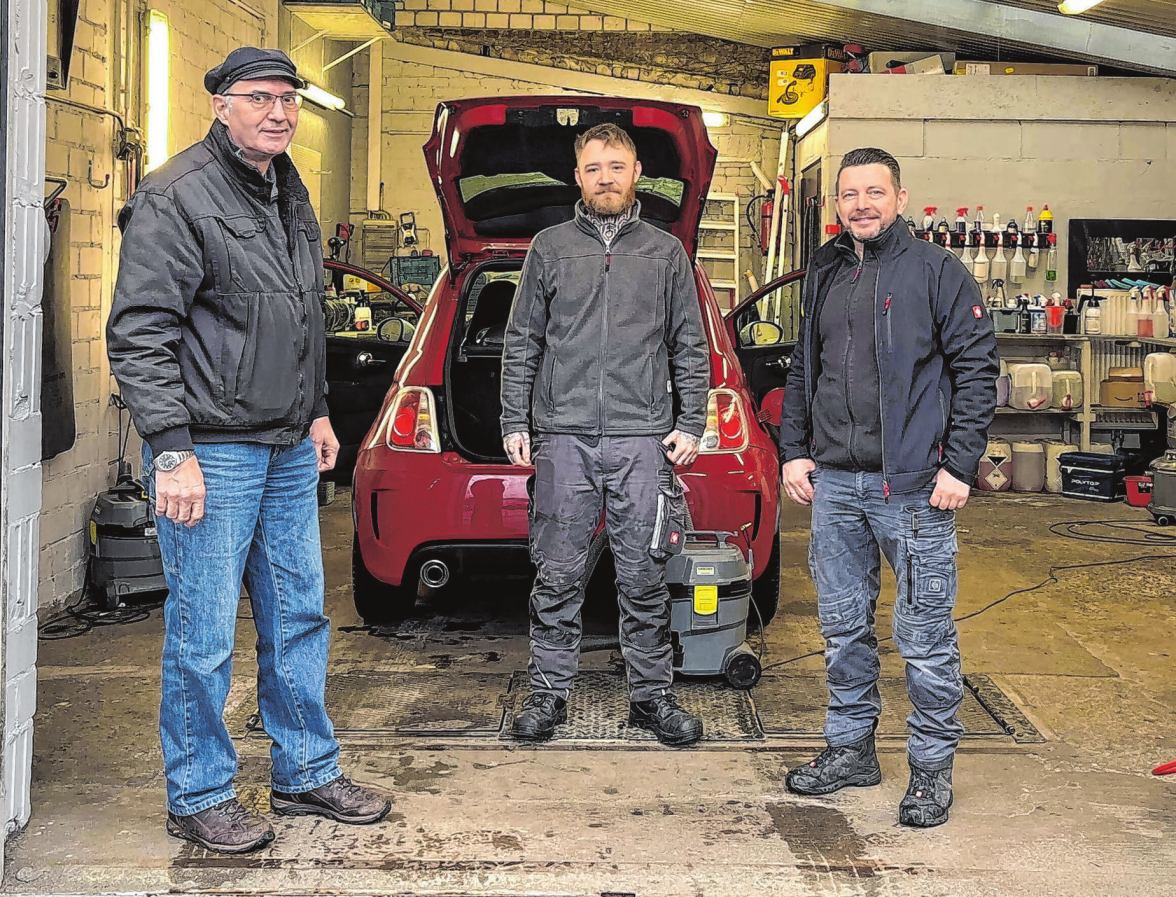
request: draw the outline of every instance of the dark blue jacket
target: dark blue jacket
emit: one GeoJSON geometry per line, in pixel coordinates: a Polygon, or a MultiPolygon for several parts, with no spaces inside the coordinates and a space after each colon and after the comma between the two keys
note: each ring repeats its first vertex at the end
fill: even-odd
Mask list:
{"type": "MultiPolygon", "coordinates": [[[[987,441],[987,431],[995,412],[999,366],[994,331],[975,280],[956,256],[942,247],[916,239],[902,219],[864,247],[880,264],[874,302],[874,336],[879,366],[882,430],[883,476],[886,494],[914,491],[928,484],[942,467],[964,483],[973,484],[987,441]]],[[[841,264],[858,264],[851,234],[844,232],[818,249],[809,267],[801,299],[804,315],[788,378],[780,434],[781,462],[810,457],[813,450],[812,406],[814,389],[820,374],[819,321],[833,271],[841,264]]]]}

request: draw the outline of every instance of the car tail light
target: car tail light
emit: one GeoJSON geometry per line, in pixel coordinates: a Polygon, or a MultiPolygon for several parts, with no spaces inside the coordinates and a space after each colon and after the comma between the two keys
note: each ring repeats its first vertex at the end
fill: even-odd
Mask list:
{"type": "Polygon", "coordinates": [[[436,404],[431,390],[424,387],[404,387],[398,391],[369,444],[369,448],[383,441],[392,450],[434,453],[440,453],[440,442],[435,413],[436,404]]]}
{"type": "Polygon", "coordinates": [[[748,430],[747,419],[738,394],[729,389],[714,389],[709,392],[707,408],[706,427],[701,440],[701,453],[708,454],[733,453],[745,450],[748,445],[748,430]]]}

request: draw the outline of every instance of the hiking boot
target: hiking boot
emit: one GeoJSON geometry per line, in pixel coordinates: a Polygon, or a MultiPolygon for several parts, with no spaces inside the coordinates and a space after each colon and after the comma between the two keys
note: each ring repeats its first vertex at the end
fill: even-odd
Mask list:
{"type": "Polygon", "coordinates": [[[927,769],[909,760],[911,775],[907,791],[899,806],[899,822],[903,825],[926,828],[940,825],[948,821],[950,808],[953,802],[953,788],[952,783],[953,761],[949,759],[947,765],[934,769],[927,769]]]}
{"type": "Polygon", "coordinates": [[[307,792],[289,793],[271,789],[271,808],[280,815],[289,816],[315,815],[329,818],[341,823],[360,825],[372,824],[380,821],[391,811],[392,801],[371,787],[355,783],[347,776],[342,774],[330,782],[307,792]]]}
{"type": "Polygon", "coordinates": [[[533,692],[524,699],[521,710],[514,718],[511,729],[511,735],[521,740],[535,742],[551,739],[557,725],[567,722],[567,701],[555,694],[543,692],[533,692]]]}
{"type": "Polygon", "coordinates": [[[275,834],[269,823],[262,817],[245,809],[235,797],[194,814],[181,816],[168,812],[166,830],[169,835],[196,843],[208,850],[220,853],[239,854],[263,848],[274,842],[275,834]]]}
{"type": "Polygon", "coordinates": [[[869,735],[856,742],[840,746],[827,748],[808,764],[794,768],[786,775],[786,787],[793,793],[809,796],[830,794],[848,786],[864,787],[878,785],[881,781],[881,772],[876,753],[874,734],[872,730],[869,735]]]}
{"type": "Polygon", "coordinates": [[[683,746],[692,744],[700,739],[703,733],[703,725],[702,721],[679,706],[675,695],[667,693],[650,700],[630,702],[629,725],[652,731],[661,743],[670,746],[683,746]]]}

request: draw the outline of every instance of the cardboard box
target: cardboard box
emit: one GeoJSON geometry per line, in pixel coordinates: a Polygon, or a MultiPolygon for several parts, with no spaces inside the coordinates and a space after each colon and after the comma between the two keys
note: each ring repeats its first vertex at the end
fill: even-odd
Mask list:
{"type": "Polygon", "coordinates": [[[923,51],[913,52],[871,52],[868,57],[869,73],[900,73],[913,74],[934,73],[938,74],[951,72],[956,62],[956,53],[944,53],[934,54],[923,51]]]}
{"type": "Polygon", "coordinates": [[[843,72],[849,59],[842,47],[824,44],[812,44],[772,49],[770,65],[768,115],[779,118],[800,119],[819,105],[827,96],[829,74],[843,72]]]}
{"type": "Polygon", "coordinates": [[[1098,65],[1048,64],[1035,63],[971,62],[956,62],[953,74],[960,75],[1048,75],[1071,76],[1098,76],[1098,65]]]}

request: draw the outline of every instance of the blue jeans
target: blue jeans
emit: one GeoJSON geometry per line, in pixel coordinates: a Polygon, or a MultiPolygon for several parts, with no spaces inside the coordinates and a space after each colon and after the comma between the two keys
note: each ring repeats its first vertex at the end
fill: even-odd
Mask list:
{"type": "MultiPolygon", "coordinates": [[[[315,449],[309,438],[296,446],[278,447],[250,443],[202,444],[195,446],[207,491],[204,517],[194,528],[156,517],[160,545],[169,592],[164,609],[166,632],[162,658],[161,736],[170,813],[189,816],[234,797],[237,756],[222,717],[230,685],[236,619],[242,581],[250,594],[257,633],[258,701],[265,730],[272,739],[272,785],[283,792],[306,792],[338,777],[338,746],[324,703],[330,624],[323,613],[324,581],[317,504],[317,466],[315,449]]],[[[153,506],[155,491],[150,449],[144,444],[143,465],[153,506]]]]}
{"type": "Polygon", "coordinates": [[[955,557],[957,547],[954,512],[940,510],[929,505],[932,484],[916,492],[883,497],[882,475],[821,468],[812,474],[815,491],[809,551],[810,566],[817,591],[821,632],[826,641],[826,670],[830,698],[824,733],[829,746],[846,745],[869,735],[881,709],[875,611],[880,591],[881,555],[885,556],[898,581],[892,625],[895,644],[906,664],[906,684],[913,711],[908,718],[910,759],[928,768],[941,765],[952,757],[964,728],[955,717],[963,696],[958,633],[952,617],[958,581],[955,557]]]}

